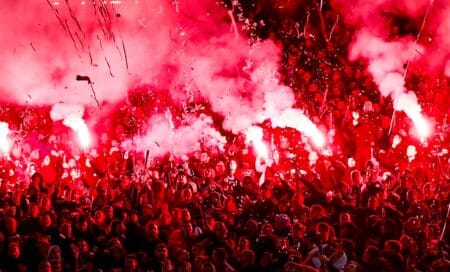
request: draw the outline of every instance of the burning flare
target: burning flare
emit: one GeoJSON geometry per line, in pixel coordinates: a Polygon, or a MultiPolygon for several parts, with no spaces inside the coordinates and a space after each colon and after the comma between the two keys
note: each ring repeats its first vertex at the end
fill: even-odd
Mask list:
{"type": "Polygon", "coordinates": [[[11,148],[11,143],[9,137],[10,132],[8,124],[4,122],[0,122],[0,151],[5,154],[8,154],[11,148]]]}
{"type": "Polygon", "coordinates": [[[258,157],[262,159],[267,160],[269,159],[269,151],[267,146],[266,145],[263,140],[263,131],[261,127],[255,126],[250,126],[245,132],[246,140],[246,144],[252,143],[253,146],[258,157]]]}
{"type": "Polygon", "coordinates": [[[64,125],[70,128],[76,133],[80,147],[84,149],[88,148],[92,142],[90,133],[87,124],[83,118],[84,112],[84,107],[79,105],[55,104],[52,108],[50,115],[52,120],[56,122],[62,120],[64,125]]]}
{"type": "Polygon", "coordinates": [[[424,139],[430,135],[431,130],[422,113],[422,109],[414,92],[408,91],[405,85],[405,76],[407,71],[404,64],[414,60],[419,55],[415,52],[420,52],[424,50],[422,46],[416,44],[410,39],[406,39],[395,41],[385,41],[366,30],[361,30],[352,46],[350,54],[350,59],[355,60],[359,58],[364,58],[369,60],[368,70],[372,75],[379,88],[380,93],[385,97],[389,96],[393,99],[394,109],[397,111],[403,111],[413,122],[418,134],[419,138],[424,139]]]}
{"type": "Polygon", "coordinates": [[[88,148],[91,144],[91,138],[89,130],[87,125],[84,120],[80,117],[78,116],[71,115],[64,119],[63,124],[72,129],[77,135],[78,141],[80,146],[84,149],[88,148]]]}
{"type": "Polygon", "coordinates": [[[316,148],[323,148],[326,143],[326,139],[322,132],[318,128],[301,110],[297,109],[287,109],[277,118],[273,118],[272,121],[273,127],[287,128],[286,127],[292,128],[307,136],[312,142],[316,148]]]}

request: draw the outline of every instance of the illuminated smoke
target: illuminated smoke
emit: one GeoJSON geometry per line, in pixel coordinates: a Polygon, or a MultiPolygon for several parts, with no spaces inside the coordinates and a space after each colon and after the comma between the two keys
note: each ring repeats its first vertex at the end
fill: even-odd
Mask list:
{"type": "Polygon", "coordinates": [[[422,140],[426,139],[432,133],[431,128],[429,123],[427,119],[423,116],[421,108],[414,93],[410,92],[400,94],[396,102],[396,109],[405,112],[409,118],[413,121],[416,135],[422,140]]]}
{"type": "Polygon", "coordinates": [[[379,88],[380,91],[383,96],[390,96],[393,100],[395,110],[404,111],[408,117],[412,120],[420,137],[427,137],[430,131],[423,115],[421,107],[414,92],[407,90],[405,86],[405,76],[404,78],[405,69],[404,64],[413,60],[417,54],[415,53],[424,49],[420,46],[415,44],[411,39],[407,39],[391,42],[387,42],[382,39],[375,36],[368,31],[362,30],[357,36],[356,40],[352,45],[350,53],[350,60],[355,60],[361,57],[369,60],[368,70],[372,75],[379,88]]]}
{"type": "Polygon", "coordinates": [[[259,136],[262,132],[253,125],[270,119],[275,127],[288,127],[293,128],[311,138],[316,146],[321,147],[325,144],[324,138],[317,128],[302,111],[293,109],[295,98],[292,89],[282,84],[279,80],[278,70],[280,59],[280,49],[273,42],[269,41],[258,43],[253,46],[249,46],[244,37],[234,41],[231,34],[220,37],[220,42],[215,39],[208,43],[218,46],[195,48],[196,57],[190,66],[182,66],[177,79],[182,82],[186,76],[192,79],[189,87],[198,91],[211,105],[213,110],[221,114],[225,117],[223,128],[234,133],[244,132],[252,137],[253,145],[260,156],[267,156],[264,144],[252,136],[252,132],[259,136]],[[237,72],[231,72],[237,68],[241,69],[237,72]]]}
{"type": "Polygon", "coordinates": [[[450,75],[449,69],[450,39],[448,34],[450,30],[450,20],[448,15],[450,11],[450,2],[443,0],[378,0],[374,1],[356,0],[351,2],[344,0],[331,0],[333,8],[343,14],[346,24],[356,29],[356,39],[350,50],[358,53],[353,52],[353,59],[359,55],[369,60],[369,66],[375,66],[370,69],[383,95],[392,95],[396,109],[403,110],[413,121],[417,136],[425,139],[431,132],[431,126],[423,115],[414,93],[405,89],[404,84],[405,67],[411,73],[419,72],[422,77],[438,78],[443,72],[446,76],[450,75]],[[401,18],[403,23],[396,23],[395,18],[401,18]],[[380,68],[382,74],[373,72],[380,68]],[[385,64],[388,68],[382,68],[385,64]]]}
{"type": "Polygon", "coordinates": [[[9,136],[10,133],[9,126],[8,124],[4,122],[0,122],[0,150],[2,154],[8,154],[11,148],[11,142],[9,136]]]}
{"type": "Polygon", "coordinates": [[[246,139],[245,141],[247,145],[251,143],[257,155],[257,157],[266,160],[270,159],[269,158],[269,151],[267,145],[264,143],[263,138],[263,131],[261,127],[256,126],[252,126],[248,128],[247,128],[245,132],[246,139]]]}
{"type": "Polygon", "coordinates": [[[84,149],[88,148],[91,144],[91,138],[89,130],[87,125],[83,119],[77,116],[75,116],[71,115],[64,119],[63,124],[70,128],[74,130],[77,135],[80,146],[84,149]]]}
{"type": "Polygon", "coordinates": [[[226,142],[225,138],[216,130],[212,128],[212,119],[204,114],[198,117],[191,115],[187,117],[184,124],[177,127],[173,127],[172,120],[168,119],[169,114],[160,114],[152,117],[148,124],[148,128],[144,136],[137,136],[131,141],[126,142],[122,145],[127,148],[132,147],[142,151],[149,150],[150,157],[157,157],[169,153],[176,157],[180,158],[181,156],[198,150],[218,147],[222,151],[226,142]]]}
{"type": "Polygon", "coordinates": [[[283,112],[280,116],[273,120],[272,126],[276,127],[285,128],[287,127],[295,129],[305,135],[311,140],[315,147],[320,148],[324,147],[326,140],[325,136],[323,134],[311,120],[306,116],[304,114],[301,110],[295,109],[288,109],[283,112]]]}
{"type": "MultiPolygon", "coordinates": [[[[51,6],[45,1],[20,1],[1,2],[0,7],[5,23],[0,28],[1,59],[0,78],[7,83],[0,90],[2,97],[18,104],[55,105],[52,110],[52,120],[61,120],[76,132],[81,146],[87,147],[90,143],[90,134],[83,118],[84,109],[97,108],[97,101],[102,105],[101,110],[105,111],[105,102],[113,103],[125,100],[128,90],[147,84],[156,86],[177,103],[174,108],[185,102],[208,104],[213,112],[218,113],[224,117],[223,128],[236,134],[267,119],[278,120],[284,111],[292,109],[295,101],[293,90],[279,82],[278,72],[282,48],[272,41],[251,42],[245,34],[230,30],[230,17],[226,10],[213,1],[180,0],[175,8],[170,1],[161,0],[147,1],[124,1],[119,5],[88,2],[84,5],[70,1],[61,1],[59,6],[51,6]],[[63,117],[58,112],[60,103],[80,105],[81,109],[63,117]]],[[[175,154],[183,154],[194,148],[195,143],[223,145],[224,139],[214,127],[210,117],[201,117],[190,116],[178,127],[158,122],[163,116],[148,114],[149,122],[143,137],[134,138],[134,145],[139,150],[150,149],[154,155],[170,151],[175,154]],[[212,139],[205,140],[205,134],[212,139]]]]}
{"type": "Polygon", "coordinates": [[[390,19],[394,16],[401,16],[414,24],[418,27],[423,27],[419,43],[425,45],[427,50],[422,52],[420,57],[421,71],[424,74],[428,72],[434,75],[441,72],[449,61],[450,49],[450,19],[448,15],[450,11],[450,2],[445,0],[378,0],[374,1],[358,0],[354,0],[350,3],[346,0],[332,0],[333,7],[343,13],[346,23],[358,29],[366,28],[381,36],[388,36],[392,30],[390,19]],[[427,18],[423,19],[427,13],[427,18]]]}
{"type": "Polygon", "coordinates": [[[0,27],[0,37],[2,66],[0,68],[0,77],[4,83],[0,89],[3,99],[22,104],[50,105],[61,102],[84,105],[96,106],[94,94],[86,81],[76,81],[76,75],[83,75],[90,78],[98,100],[114,102],[124,98],[129,88],[136,84],[152,82],[155,76],[161,69],[170,49],[170,28],[176,26],[170,5],[164,1],[140,1],[139,5],[131,1],[125,1],[120,5],[103,4],[100,0],[95,6],[90,0],[85,6],[76,1],[59,1],[60,5],[52,6],[46,1],[36,1],[18,0],[16,1],[1,1],[0,7],[3,23],[0,27]]]}
{"type": "Polygon", "coordinates": [[[76,134],[79,145],[84,149],[88,148],[92,143],[92,141],[88,126],[87,125],[83,118],[84,112],[83,106],[76,105],[56,104],[52,107],[50,114],[52,121],[62,121],[64,125],[72,129],[76,134]]]}

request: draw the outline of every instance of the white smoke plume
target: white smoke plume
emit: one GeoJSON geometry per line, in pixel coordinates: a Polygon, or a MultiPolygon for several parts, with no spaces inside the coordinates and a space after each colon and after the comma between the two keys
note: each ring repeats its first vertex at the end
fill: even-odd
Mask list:
{"type": "Polygon", "coordinates": [[[178,158],[182,156],[198,150],[199,146],[198,143],[201,142],[204,148],[218,147],[223,150],[226,140],[218,131],[212,128],[213,122],[211,118],[205,115],[201,115],[198,117],[191,115],[186,118],[186,123],[176,127],[172,125],[166,114],[161,114],[152,117],[148,124],[148,129],[144,136],[136,136],[132,142],[124,143],[123,147],[133,147],[139,150],[149,150],[150,157],[156,157],[161,156],[170,152],[173,156],[178,158]]]}
{"type": "Polygon", "coordinates": [[[79,145],[83,148],[89,148],[92,142],[90,132],[88,126],[83,118],[84,112],[84,107],[79,105],[55,104],[52,108],[50,115],[51,119],[56,122],[62,120],[64,125],[72,129],[76,133],[78,140],[79,145]]]}
{"type": "Polygon", "coordinates": [[[389,42],[375,36],[370,31],[362,30],[358,35],[352,46],[349,57],[351,61],[360,58],[364,58],[369,60],[368,69],[378,86],[380,91],[383,96],[389,96],[393,99],[394,109],[400,111],[404,111],[408,117],[412,120],[421,136],[428,136],[429,129],[423,116],[421,107],[414,92],[406,90],[405,81],[406,64],[414,60],[418,56],[417,52],[423,51],[423,47],[417,44],[410,39],[407,39],[389,42]]]}
{"type": "Polygon", "coordinates": [[[313,143],[315,147],[320,148],[324,147],[326,141],[325,137],[321,131],[317,127],[301,110],[297,109],[286,109],[281,115],[274,119],[272,124],[274,127],[287,128],[287,127],[295,129],[303,134],[309,138],[313,143]]]}
{"type": "MultiPolygon", "coordinates": [[[[18,104],[45,105],[55,105],[52,110],[52,120],[61,120],[77,132],[81,145],[87,145],[88,128],[82,118],[85,109],[94,108],[107,102],[114,103],[125,99],[129,90],[139,85],[149,84],[158,86],[177,102],[192,102],[199,100],[208,103],[213,111],[224,116],[223,128],[234,133],[238,133],[267,119],[277,119],[284,111],[292,108],[294,97],[292,90],[279,82],[278,71],[280,61],[281,47],[272,41],[251,42],[245,33],[239,33],[238,27],[229,29],[233,21],[226,10],[213,1],[197,0],[172,1],[168,0],[122,1],[120,5],[114,5],[107,1],[86,1],[84,6],[77,1],[18,1],[1,1],[0,8],[5,23],[0,26],[0,56],[2,63],[0,70],[0,79],[8,84],[1,85],[0,93],[4,99],[18,104]],[[65,114],[62,104],[79,105],[76,111],[65,114]]],[[[192,149],[195,143],[207,137],[212,138],[204,142],[222,145],[224,139],[214,127],[210,117],[201,116],[197,119],[191,116],[184,124],[174,129],[166,122],[158,123],[162,116],[149,116],[148,129],[143,137],[134,138],[136,148],[142,151],[149,149],[155,154],[162,154],[170,151],[175,154],[183,154],[192,149]]]]}
{"type": "Polygon", "coordinates": [[[11,141],[9,137],[10,133],[9,126],[8,124],[4,122],[0,122],[0,152],[3,154],[1,155],[8,154],[11,148],[11,141]]]}
{"type": "Polygon", "coordinates": [[[251,126],[245,130],[245,134],[246,138],[245,140],[246,144],[252,144],[258,158],[266,160],[268,160],[269,156],[269,151],[267,145],[264,143],[263,138],[263,131],[261,127],[255,126],[251,126]]]}

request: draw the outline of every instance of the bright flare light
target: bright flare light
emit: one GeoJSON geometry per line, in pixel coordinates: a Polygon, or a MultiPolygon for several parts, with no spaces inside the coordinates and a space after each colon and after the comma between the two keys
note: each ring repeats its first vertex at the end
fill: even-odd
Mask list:
{"type": "Polygon", "coordinates": [[[431,135],[432,129],[428,121],[422,113],[422,108],[418,102],[417,98],[413,92],[410,92],[401,94],[398,98],[396,106],[396,110],[400,110],[404,111],[411,120],[413,122],[417,137],[423,142],[431,135]]]}
{"type": "Polygon", "coordinates": [[[297,109],[288,109],[283,112],[279,117],[273,120],[273,127],[277,127],[284,128],[289,127],[294,129],[305,135],[310,138],[315,147],[319,148],[323,148],[326,143],[326,139],[322,132],[318,129],[316,125],[305,115],[304,115],[302,111],[297,109]]]}
{"type": "Polygon", "coordinates": [[[8,124],[4,122],[0,122],[0,151],[5,154],[8,154],[11,148],[11,145],[9,137],[10,132],[8,124]]]}
{"type": "Polygon", "coordinates": [[[416,117],[415,115],[412,119],[413,122],[416,130],[419,137],[422,141],[427,138],[431,135],[431,128],[429,124],[425,118],[419,112],[416,117]]]}
{"type": "Polygon", "coordinates": [[[261,127],[253,126],[247,129],[245,133],[246,137],[246,144],[251,143],[252,143],[253,146],[258,157],[263,159],[266,160],[269,158],[269,151],[266,145],[263,141],[263,131],[261,127]]]}
{"type": "Polygon", "coordinates": [[[64,125],[72,129],[77,135],[78,140],[79,144],[83,149],[87,149],[91,144],[91,136],[88,127],[83,118],[84,111],[84,107],[81,105],[74,105],[58,103],[58,104],[53,105],[50,116],[53,121],[58,121],[62,120],[64,125]]]}
{"type": "Polygon", "coordinates": [[[311,133],[315,134],[310,136],[313,143],[317,148],[323,148],[325,145],[326,141],[324,136],[321,131],[316,128],[316,130],[311,133]]]}
{"type": "Polygon", "coordinates": [[[84,120],[81,118],[71,115],[73,116],[68,116],[65,120],[64,118],[63,124],[72,129],[77,135],[80,146],[84,149],[88,148],[91,144],[91,138],[88,127],[84,120]]]}

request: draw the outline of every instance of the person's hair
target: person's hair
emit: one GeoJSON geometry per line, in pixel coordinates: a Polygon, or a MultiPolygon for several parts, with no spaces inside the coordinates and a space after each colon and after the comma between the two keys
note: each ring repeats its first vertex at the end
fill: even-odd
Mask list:
{"type": "Polygon", "coordinates": [[[355,244],[352,240],[346,239],[342,239],[342,247],[343,247],[345,252],[350,256],[347,257],[350,257],[353,253],[355,249],[355,244]]]}
{"type": "Polygon", "coordinates": [[[205,271],[206,267],[207,269],[208,267],[213,269],[213,271],[216,271],[216,269],[213,263],[209,262],[205,262],[202,266],[202,271],[205,271]]]}
{"type": "Polygon", "coordinates": [[[377,247],[373,246],[368,246],[366,249],[366,253],[370,258],[371,259],[375,259],[380,258],[381,254],[380,250],[377,247]]]}
{"type": "Polygon", "coordinates": [[[227,253],[225,249],[226,248],[220,247],[214,250],[213,256],[219,260],[222,261],[226,260],[227,256],[227,253]]]}
{"type": "Polygon", "coordinates": [[[328,224],[324,222],[320,222],[317,226],[318,231],[319,230],[330,231],[331,226],[328,224]]]}
{"type": "Polygon", "coordinates": [[[400,252],[401,251],[401,247],[402,247],[400,242],[396,240],[388,240],[387,242],[386,240],[385,247],[388,246],[389,246],[395,250],[396,252],[400,252]]]}
{"type": "Polygon", "coordinates": [[[39,179],[39,183],[38,186],[42,188],[39,189],[42,189],[43,184],[44,180],[43,175],[38,172],[34,173],[31,177],[31,180],[35,180],[37,178],[39,179]]]}
{"type": "Polygon", "coordinates": [[[244,256],[249,259],[250,259],[252,264],[254,264],[256,259],[256,254],[251,250],[243,250],[240,254],[240,256],[244,257],[244,256]]]}

